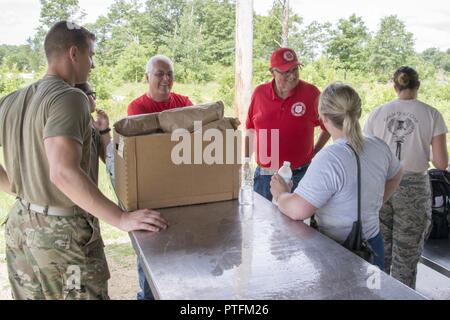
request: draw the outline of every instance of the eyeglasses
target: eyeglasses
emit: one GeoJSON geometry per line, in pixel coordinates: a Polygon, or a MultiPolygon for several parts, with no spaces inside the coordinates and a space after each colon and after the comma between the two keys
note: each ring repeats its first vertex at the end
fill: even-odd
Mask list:
{"type": "Polygon", "coordinates": [[[156,72],[158,73],[154,73],[153,76],[158,77],[156,78],[163,79],[165,75],[166,76],[171,79],[173,78],[173,72],[163,73],[165,72],[156,72]]]}
{"type": "Polygon", "coordinates": [[[285,72],[282,72],[277,69],[271,69],[275,72],[281,75],[285,78],[287,78],[292,74],[297,74],[299,71],[299,67],[297,66],[285,72]]]}
{"type": "Polygon", "coordinates": [[[87,96],[91,96],[95,101],[96,99],[96,92],[93,91],[91,92],[86,93],[87,96]]]}

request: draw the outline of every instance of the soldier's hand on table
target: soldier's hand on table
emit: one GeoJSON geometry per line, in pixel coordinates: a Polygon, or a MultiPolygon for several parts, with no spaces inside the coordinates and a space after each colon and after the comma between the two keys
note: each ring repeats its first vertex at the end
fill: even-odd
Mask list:
{"type": "Polygon", "coordinates": [[[270,190],[274,198],[277,199],[279,195],[286,192],[290,192],[292,187],[292,182],[288,185],[284,180],[279,174],[274,174],[272,177],[270,184],[271,187],[270,190]]]}
{"type": "Polygon", "coordinates": [[[161,216],[159,212],[147,209],[142,209],[131,212],[126,212],[122,213],[122,215],[119,228],[124,231],[128,232],[137,230],[141,230],[155,232],[166,229],[168,225],[167,221],[161,216]]]}

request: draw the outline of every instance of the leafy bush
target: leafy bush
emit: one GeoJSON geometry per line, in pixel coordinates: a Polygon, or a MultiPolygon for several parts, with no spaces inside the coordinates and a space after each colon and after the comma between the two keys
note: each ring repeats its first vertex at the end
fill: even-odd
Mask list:
{"type": "Polygon", "coordinates": [[[233,106],[234,102],[235,80],[234,70],[233,68],[229,68],[224,72],[223,72],[221,77],[219,80],[219,86],[218,95],[220,99],[221,100],[228,106],[233,106]]]}
{"type": "Polygon", "coordinates": [[[14,91],[20,87],[25,83],[24,79],[22,78],[17,70],[8,70],[7,66],[2,65],[0,68],[0,96],[3,96],[8,94],[14,91]]]}
{"type": "Polygon", "coordinates": [[[155,54],[153,50],[143,45],[132,43],[123,51],[117,61],[116,67],[114,68],[116,76],[117,77],[124,82],[137,82],[141,81],[144,77],[146,64],[149,58],[155,54]]]}

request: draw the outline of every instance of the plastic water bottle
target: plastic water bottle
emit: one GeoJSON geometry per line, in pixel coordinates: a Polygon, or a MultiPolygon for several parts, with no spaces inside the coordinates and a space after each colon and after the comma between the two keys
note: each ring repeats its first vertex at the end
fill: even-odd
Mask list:
{"type": "MultiPolygon", "coordinates": [[[[290,165],[291,165],[289,161],[284,161],[283,165],[278,171],[278,173],[283,179],[287,184],[289,184],[292,178],[292,169],[291,171],[290,165]]],[[[278,205],[276,200],[273,197],[272,202],[276,205],[278,205]]]]}
{"type": "Polygon", "coordinates": [[[253,205],[253,174],[250,165],[250,158],[245,156],[244,161],[244,162],[241,168],[241,184],[239,196],[239,204],[244,205],[249,205],[249,206],[253,205]]]}

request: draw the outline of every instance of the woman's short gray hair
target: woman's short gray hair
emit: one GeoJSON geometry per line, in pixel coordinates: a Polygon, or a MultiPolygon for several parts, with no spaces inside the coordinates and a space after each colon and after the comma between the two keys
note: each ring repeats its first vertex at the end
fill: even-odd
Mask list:
{"type": "Polygon", "coordinates": [[[152,57],[151,57],[147,63],[146,68],[146,72],[147,74],[152,72],[155,64],[157,63],[155,62],[161,61],[169,65],[172,71],[174,71],[173,64],[171,60],[171,59],[164,55],[156,55],[152,57]]]}

